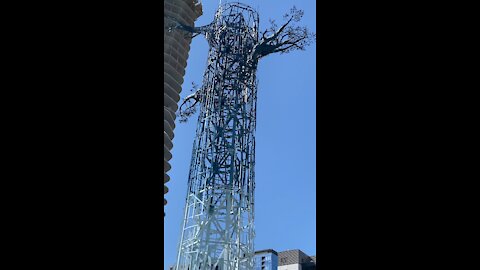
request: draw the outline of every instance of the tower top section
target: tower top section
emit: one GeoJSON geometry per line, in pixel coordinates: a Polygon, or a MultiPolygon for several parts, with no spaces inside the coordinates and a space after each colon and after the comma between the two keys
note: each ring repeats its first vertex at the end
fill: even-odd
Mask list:
{"type": "Polygon", "coordinates": [[[251,7],[245,4],[238,2],[229,2],[220,5],[217,10],[215,14],[214,21],[212,24],[218,26],[223,24],[225,27],[234,28],[240,27],[243,30],[247,30],[249,28],[258,34],[259,22],[259,15],[257,11],[251,7]]]}
{"type": "Polygon", "coordinates": [[[220,13],[221,15],[222,11],[226,11],[232,9],[238,14],[239,12],[243,14],[242,10],[251,14],[258,18],[258,12],[250,6],[240,2],[225,2],[227,3],[220,4],[216,14],[216,16],[220,13]]]}

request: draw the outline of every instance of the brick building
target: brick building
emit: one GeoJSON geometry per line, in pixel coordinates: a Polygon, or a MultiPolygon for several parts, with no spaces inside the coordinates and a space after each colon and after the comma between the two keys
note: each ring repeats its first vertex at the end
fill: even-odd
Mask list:
{"type": "Polygon", "coordinates": [[[278,254],[278,270],[312,270],[316,269],[317,265],[316,260],[316,256],[309,256],[300,250],[296,249],[297,250],[291,250],[280,252],[278,254]]]}

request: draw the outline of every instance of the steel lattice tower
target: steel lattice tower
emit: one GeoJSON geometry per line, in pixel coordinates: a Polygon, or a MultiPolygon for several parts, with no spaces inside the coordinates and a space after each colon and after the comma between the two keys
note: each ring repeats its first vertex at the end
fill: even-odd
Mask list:
{"type": "Polygon", "coordinates": [[[176,269],[188,270],[197,269],[253,269],[254,239],[254,185],[256,102],[256,67],[248,56],[258,41],[258,14],[246,5],[235,3],[221,6],[215,15],[214,22],[201,30],[206,37],[210,47],[207,66],[201,88],[197,92],[197,100],[201,104],[189,175],[187,200],[176,269]]]}
{"type": "Polygon", "coordinates": [[[218,270],[254,270],[254,240],[255,140],[257,87],[256,72],[259,58],[274,53],[284,53],[298,49],[303,49],[315,36],[304,28],[294,28],[288,23],[299,21],[304,12],[293,8],[285,17],[288,21],[279,28],[274,24],[262,33],[259,41],[259,14],[249,6],[239,3],[227,3],[219,7],[212,23],[202,27],[190,27],[177,22],[173,24],[175,29],[180,29],[191,34],[204,34],[209,44],[209,53],[202,86],[193,94],[187,97],[180,108],[180,116],[190,116],[194,111],[196,104],[200,103],[200,109],[190,168],[184,217],[176,265],[177,270],[213,269],[218,270]],[[182,110],[183,105],[188,105],[186,110],[182,110]]]}

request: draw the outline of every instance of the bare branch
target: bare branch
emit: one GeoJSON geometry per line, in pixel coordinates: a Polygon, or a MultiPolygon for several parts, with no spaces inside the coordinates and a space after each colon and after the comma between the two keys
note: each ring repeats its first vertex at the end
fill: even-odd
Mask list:
{"type": "Polygon", "coordinates": [[[272,53],[286,53],[295,50],[304,50],[307,46],[316,41],[316,37],[315,33],[309,32],[306,27],[294,26],[291,22],[299,22],[304,15],[303,11],[293,7],[288,13],[284,15],[284,19],[286,22],[279,27],[276,24],[274,20],[270,20],[270,26],[263,32],[262,37],[258,44],[254,48],[251,59],[258,59],[272,53]]]}
{"type": "Polygon", "coordinates": [[[203,93],[202,88],[197,88],[198,86],[194,83],[192,81],[192,91],[195,90],[195,92],[189,95],[185,98],[180,106],[178,114],[179,117],[180,115],[180,122],[187,122],[188,118],[196,112],[196,106],[199,101],[200,103],[203,93]]]}
{"type": "Polygon", "coordinates": [[[177,29],[180,30],[187,32],[192,38],[200,34],[205,34],[207,30],[210,26],[210,24],[208,25],[198,27],[186,25],[182,23],[177,19],[171,16],[165,15],[164,16],[165,20],[166,18],[165,24],[165,28],[170,32],[177,29]]]}

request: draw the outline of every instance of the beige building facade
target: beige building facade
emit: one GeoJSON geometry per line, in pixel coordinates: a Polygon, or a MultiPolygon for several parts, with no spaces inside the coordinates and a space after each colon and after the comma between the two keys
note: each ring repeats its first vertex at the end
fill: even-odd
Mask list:
{"type": "MultiPolygon", "coordinates": [[[[178,103],[180,99],[181,86],[182,86],[190,48],[191,38],[180,31],[169,31],[165,28],[164,33],[164,195],[169,191],[166,184],[171,180],[167,172],[171,169],[170,161],[172,157],[171,151],[173,147],[174,134],[176,113],[178,109],[178,103]]],[[[165,26],[171,25],[171,17],[185,25],[193,26],[197,18],[202,15],[202,8],[201,1],[197,0],[164,0],[164,10],[165,14],[164,21],[165,26]]],[[[164,198],[164,206],[168,203],[164,198]]]]}

